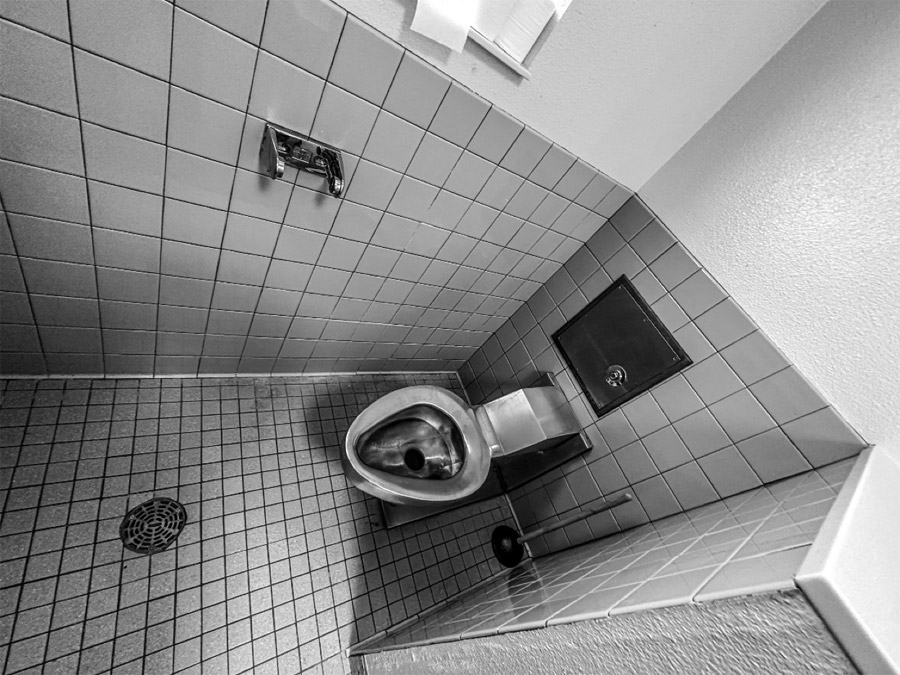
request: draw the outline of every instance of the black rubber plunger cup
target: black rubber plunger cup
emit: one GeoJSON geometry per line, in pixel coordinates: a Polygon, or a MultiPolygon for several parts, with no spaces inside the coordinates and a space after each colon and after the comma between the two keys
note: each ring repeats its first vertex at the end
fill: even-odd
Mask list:
{"type": "Polygon", "coordinates": [[[590,509],[577,513],[549,526],[521,535],[509,526],[501,525],[494,529],[491,539],[493,552],[498,561],[505,567],[515,567],[524,557],[524,543],[538,537],[625,503],[633,499],[631,493],[625,493],[614,500],[604,502],[590,509]]]}
{"type": "Polygon", "coordinates": [[[491,540],[494,554],[498,561],[505,567],[514,567],[524,558],[524,547],[519,541],[519,533],[511,527],[505,525],[501,525],[494,529],[491,540]]]}

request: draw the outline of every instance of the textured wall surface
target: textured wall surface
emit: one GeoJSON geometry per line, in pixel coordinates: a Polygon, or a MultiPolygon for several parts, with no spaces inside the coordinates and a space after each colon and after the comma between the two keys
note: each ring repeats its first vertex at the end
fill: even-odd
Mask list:
{"type": "Polygon", "coordinates": [[[3,374],[208,374],[455,369],[629,197],[629,191],[327,0],[274,0],[270,2],[140,1],[122,3],[8,0],[0,4],[0,231],[3,374]],[[266,119],[341,148],[349,184],[341,201],[326,195],[323,178],[289,168],[278,182],[264,176],[258,150],[266,119]]]}
{"type": "Polygon", "coordinates": [[[368,675],[422,675],[433,673],[519,675],[523,673],[598,674],[703,674],[792,673],[799,675],[830,675],[858,673],[799,590],[782,594],[752,596],[700,605],[687,605],[543,629],[369,655],[365,659],[368,675]]]}
{"type": "Polygon", "coordinates": [[[641,196],[793,361],[871,443],[900,443],[900,303],[900,7],[895,1],[845,2],[830,2],[705,127],[642,188],[641,196]]]}
{"type": "Polygon", "coordinates": [[[866,445],[688,251],[637,197],[633,197],[473,355],[459,372],[474,404],[531,384],[539,372],[553,372],[594,446],[590,452],[510,493],[522,526],[546,525],[602,498],[614,498],[628,488],[637,499],[609,513],[574,524],[531,543],[535,556],[675,513],[856,454],[866,445]],[[689,355],[694,364],[598,420],[574,376],[551,343],[552,334],[621,275],[626,275],[689,355]]]}
{"type": "Polygon", "coordinates": [[[415,4],[414,0],[337,0],[345,7],[461,82],[631,188],[636,190],[693,134],[822,6],[824,0],[739,3],[703,0],[687,3],[669,0],[613,1],[575,0],[539,50],[529,67],[533,78],[524,81],[471,41],[459,55],[409,30],[415,4]]]}

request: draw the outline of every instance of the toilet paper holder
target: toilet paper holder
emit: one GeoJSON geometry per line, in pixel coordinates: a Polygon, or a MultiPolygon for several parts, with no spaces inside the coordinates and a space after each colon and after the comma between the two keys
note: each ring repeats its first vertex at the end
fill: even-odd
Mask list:
{"type": "Polygon", "coordinates": [[[344,189],[344,171],[340,150],[321,142],[314,140],[309,137],[267,122],[261,143],[260,153],[267,175],[274,180],[283,176],[285,165],[291,165],[302,171],[325,177],[329,191],[333,196],[340,198],[344,189]]]}

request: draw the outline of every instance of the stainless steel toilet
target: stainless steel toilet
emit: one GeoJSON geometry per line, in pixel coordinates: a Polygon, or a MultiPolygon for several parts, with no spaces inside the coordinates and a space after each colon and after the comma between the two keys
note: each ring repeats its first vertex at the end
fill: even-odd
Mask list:
{"type": "Polygon", "coordinates": [[[410,505],[431,505],[463,499],[478,490],[488,477],[492,458],[552,446],[564,438],[580,432],[580,425],[561,391],[553,386],[521,389],[481,406],[469,407],[462,399],[445,389],[431,385],[401,388],[380,398],[364,410],[352,423],[345,440],[341,459],[348,481],[360,489],[387,502],[410,505]]]}

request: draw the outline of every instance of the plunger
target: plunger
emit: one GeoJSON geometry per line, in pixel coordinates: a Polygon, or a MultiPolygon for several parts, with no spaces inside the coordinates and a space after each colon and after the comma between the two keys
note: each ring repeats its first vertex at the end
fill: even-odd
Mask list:
{"type": "Polygon", "coordinates": [[[498,561],[506,567],[515,567],[524,557],[524,543],[531,540],[625,503],[633,499],[632,493],[626,493],[611,501],[605,501],[590,509],[577,513],[551,525],[521,535],[509,526],[501,525],[494,529],[491,539],[494,554],[498,561]]]}

